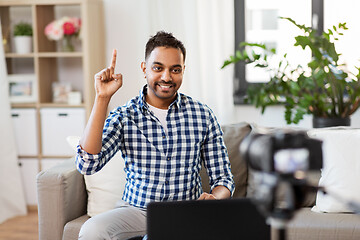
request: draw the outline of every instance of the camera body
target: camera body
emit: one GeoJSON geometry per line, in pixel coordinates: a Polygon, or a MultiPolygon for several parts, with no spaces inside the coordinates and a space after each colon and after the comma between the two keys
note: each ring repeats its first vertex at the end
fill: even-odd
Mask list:
{"type": "Polygon", "coordinates": [[[240,151],[243,157],[248,163],[251,168],[260,171],[270,173],[290,173],[300,171],[318,170],[322,168],[322,143],[320,140],[309,138],[305,132],[300,131],[292,132],[281,131],[271,134],[251,134],[246,137],[240,147],[240,151]],[[284,166],[282,163],[287,161],[288,165],[284,166]],[[288,159],[285,159],[285,154],[288,153],[288,159]]]}
{"type": "Polygon", "coordinates": [[[289,131],[283,130],[272,133],[254,133],[249,135],[245,138],[240,146],[240,152],[242,156],[252,170],[251,172],[255,186],[255,191],[252,197],[259,209],[265,216],[274,219],[280,219],[284,221],[291,219],[295,210],[301,207],[301,205],[307,194],[312,191],[316,191],[316,187],[309,185],[307,179],[307,173],[313,171],[322,169],[322,141],[308,137],[305,131],[289,131]]]}

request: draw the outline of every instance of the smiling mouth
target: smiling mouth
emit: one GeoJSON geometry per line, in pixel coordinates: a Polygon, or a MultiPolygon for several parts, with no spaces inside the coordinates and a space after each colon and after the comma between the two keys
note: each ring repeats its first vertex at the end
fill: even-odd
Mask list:
{"type": "Polygon", "coordinates": [[[168,90],[173,87],[173,85],[165,84],[158,84],[159,87],[163,90],[168,90]]]}

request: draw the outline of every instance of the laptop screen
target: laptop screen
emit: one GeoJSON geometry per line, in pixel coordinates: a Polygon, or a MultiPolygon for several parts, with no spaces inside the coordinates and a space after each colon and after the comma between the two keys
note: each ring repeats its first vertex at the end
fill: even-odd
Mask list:
{"type": "Polygon", "coordinates": [[[213,240],[225,240],[240,239],[263,240],[270,239],[270,226],[266,224],[266,219],[259,212],[250,199],[240,198],[236,199],[196,201],[154,202],[148,204],[147,211],[147,231],[149,240],[196,240],[208,239],[213,240]]]}

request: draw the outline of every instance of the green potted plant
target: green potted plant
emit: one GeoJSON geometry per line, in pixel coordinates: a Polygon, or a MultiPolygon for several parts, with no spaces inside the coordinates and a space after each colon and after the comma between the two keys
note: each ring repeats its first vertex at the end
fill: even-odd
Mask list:
{"type": "Polygon", "coordinates": [[[13,30],[15,47],[15,52],[20,54],[24,54],[32,52],[32,38],[33,32],[31,24],[23,22],[17,23],[19,24],[14,25],[14,32],[13,30]]]}
{"type": "Polygon", "coordinates": [[[265,45],[261,44],[244,42],[240,43],[240,49],[236,51],[234,55],[224,62],[222,69],[228,65],[241,61],[247,64],[252,64],[256,67],[266,69],[270,75],[270,82],[255,85],[248,88],[246,100],[257,107],[261,107],[263,114],[267,106],[282,104],[285,106],[285,119],[288,124],[294,123],[298,124],[305,114],[309,114],[313,115],[313,127],[320,127],[350,125],[350,116],[359,108],[360,98],[360,70],[356,75],[347,70],[345,65],[340,63],[339,58],[340,54],[336,51],[334,43],[342,35],[344,30],[347,30],[346,23],[341,23],[319,34],[315,29],[297,24],[292,18],[282,18],[290,22],[302,31],[301,35],[295,36],[295,42],[294,46],[300,47],[304,50],[309,47],[312,54],[311,61],[305,66],[299,65],[295,67],[290,66],[286,53],[274,66],[276,53],[276,49],[268,49],[265,45]]]}

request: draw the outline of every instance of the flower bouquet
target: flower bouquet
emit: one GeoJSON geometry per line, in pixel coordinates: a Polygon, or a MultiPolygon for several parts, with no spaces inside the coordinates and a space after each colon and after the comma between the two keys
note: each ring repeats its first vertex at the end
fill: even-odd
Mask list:
{"type": "Polygon", "coordinates": [[[48,24],[45,28],[44,32],[48,39],[57,41],[63,39],[63,50],[66,51],[74,51],[74,47],[72,44],[71,39],[78,36],[80,32],[81,24],[81,19],[76,17],[69,17],[65,16],[58,20],[55,20],[48,24]]]}

